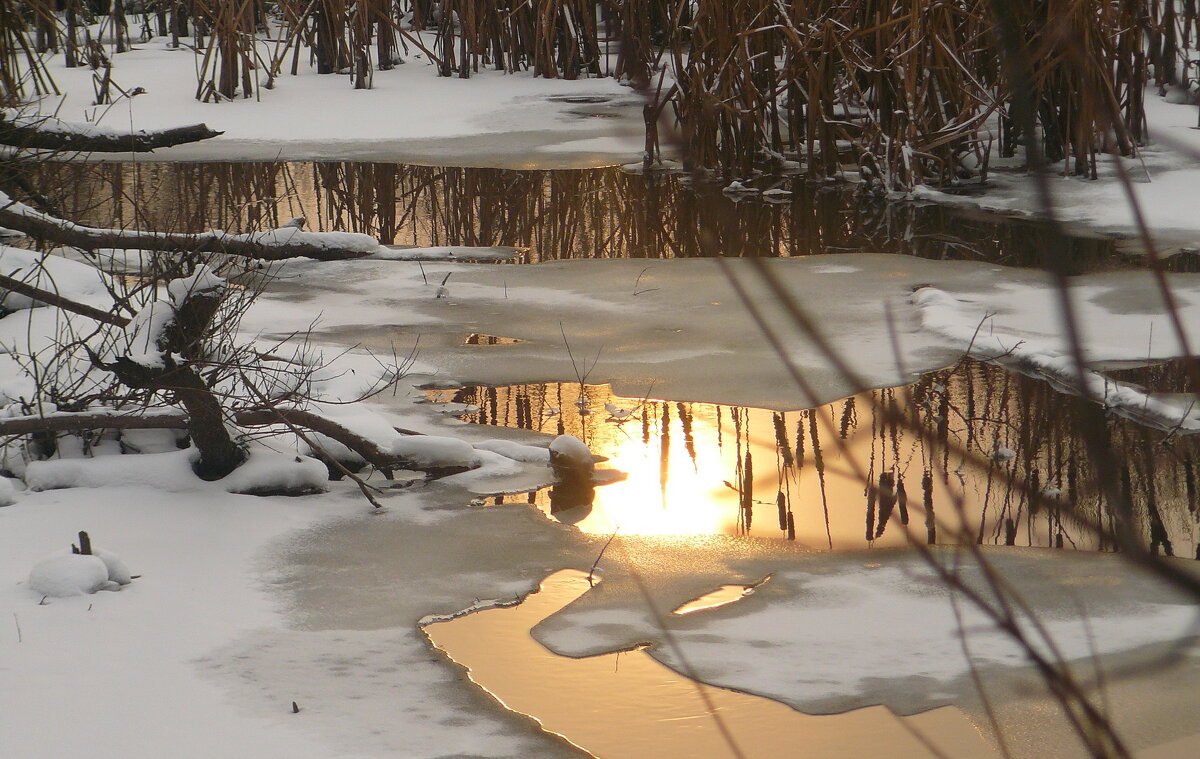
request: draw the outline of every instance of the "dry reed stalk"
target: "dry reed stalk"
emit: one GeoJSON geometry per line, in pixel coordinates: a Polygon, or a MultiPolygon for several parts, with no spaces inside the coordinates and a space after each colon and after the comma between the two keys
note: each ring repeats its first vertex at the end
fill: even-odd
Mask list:
{"type": "MultiPolygon", "coordinates": [[[[0,105],[6,106],[19,104],[29,98],[59,92],[44,64],[35,42],[30,42],[28,24],[24,14],[26,4],[17,0],[0,0],[0,105]]],[[[43,8],[36,12],[39,18],[44,18],[47,9],[43,8]]]]}

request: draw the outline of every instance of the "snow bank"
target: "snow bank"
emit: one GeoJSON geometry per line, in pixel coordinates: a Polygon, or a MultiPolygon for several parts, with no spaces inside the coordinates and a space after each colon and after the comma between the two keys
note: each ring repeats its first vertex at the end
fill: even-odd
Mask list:
{"type": "MultiPolygon", "coordinates": [[[[1200,169],[1194,157],[1200,154],[1200,132],[1196,132],[1197,106],[1167,102],[1152,86],[1144,94],[1150,146],[1139,149],[1139,156],[1129,158],[1099,157],[1097,180],[1063,175],[1061,164],[1053,167],[1047,179],[1056,217],[1061,220],[1079,222],[1096,229],[1136,234],[1138,221],[1126,189],[1120,181],[1114,162],[1121,161],[1131,182],[1132,193],[1142,215],[1152,232],[1179,242],[1200,243],[1200,217],[1196,213],[1196,188],[1200,181],[1200,169]]],[[[917,187],[912,197],[945,204],[973,206],[992,211],[1027,214],[1043,213],[1034,177],[995,168],[989,174],[988,191],[977,195],[950,194],[929,187],[917,187]]]]}
{"type": "MultiPolygon", "coordinates": [[[[202,122],[224,134],[209,140],[154,151],[157,160],[349,160],[421,162],[436,165],[471,165],[527,168],[537,147],[539,165],[587,167],[632,161],[644,150],[640,98],[611,77],[570,80],[537,78],[527,71],[510,74],[489,70],[475,71],[470,79],[437,76],[437,68],[415,50],[405,65],[373,73],[371,89],[355,90],[345,75],[318,75],[303,63],[298,76],[279,76],[271,90],[260,90],[259,97],[207,104],[194,99],[198,57],[189,46],[170,50],[167,39],[156,38],[112,58],[112,77],[126,89],[145,88],[137,97],[124,99],[115,107],[96,107],[92,71],[86,67],[66,69],[60,55],[46,60],[62,98],[45,98],[37,107],[71,122],[94,122],[106,116],[117,131],[161,129],[202,122]],[[563,98],[582,94],[605,101],[587,106],[563,98]],[[579,142],[601,137],[615,138],[592,144],[579,142]],[[587,118],[598,111],[607,118],[587,118]]],[[[262,42],[258,51],[264,60],[271,60],[274,43],[262,42]]],[[[28,111],[24,118],[43,118],[28,111]]]]}
{"type": "Polygon", "coordinates": [[[469,442],[456,438],[428,435],[415,436],[401,435],[394,440],[389,448],[391,453],[420,467],[478,467],[482,462],[481,456],[469,442]]]}
{"type": "Polygon", "coordinates": [[[328,472],[323,463],[312,458],[257,449],[251,451],[249,459],[226,478],[213,482],[204,481],[194,474],[191,466],[199,454],[195,449],[159,453],[36,461],[28,463],[25,474],[26,483],[31,490],[40,491],[73,488],[92,488],[126,486],[151,486],[166,492],[179,492],[195,490],[216,490],[234,493],[303,493],[322,492],[327,488],[328,472]]]}

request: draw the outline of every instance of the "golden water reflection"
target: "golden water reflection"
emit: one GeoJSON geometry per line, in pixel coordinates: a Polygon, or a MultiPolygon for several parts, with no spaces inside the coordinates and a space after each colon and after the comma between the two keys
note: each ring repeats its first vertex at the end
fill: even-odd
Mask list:
{"type": "MultiPolygon", "coordinates": [[[[998,367],[967,361],[927,376],[913,386],[870,391],[811,410],[790,412],[618,397],[605,387],[556,384],[469,388],[442,398],[469,404],[468,420],[578,436],[627,478],[597,489],[593,510],[576,526],[595,534],[687,535],[720,534],[789,539],[807,547],[841,549],[959,541],[1106,550],[1108,546],[1085,528],[1075,514],[1094,520],[1112,519],[1113,508],[1091,488],[1092,469],[1087,451],[1075,432],[1072,399],[1033,379],[1012,375],[998,367]],[[883,412],[888,409],[911,421],[919,433],[883,412]],[[975,463],[948,451],[955,448],[969,450],[975,463]]],[[[1108,421],[1114,446],[1126,456],[1120,477],[1136,522],[1154,550],[1181,556],[1197,555],[1196,439],[1178,438],[1162,446],[1165,434],[1116,417],[1108,421]]],[[[1181,367],[1169,365],[1124,371],[1125,378],[1166,393],[1187,383],[1181,367]]],[[[548,512],[549,497],[541,492],[531,499],[548,512]]]]}
{"type": "MultiPolygon", "coordinates": [[[[639,650],[576,659],[554,655],[530,637],[528,630],[590,589],[585,573],[566,569],[544,579],[540,591],[513,608],[495,608],[423,627],[433,644],[468,669],[470,677],[506,707],[536,719],[545,730],[560,735],[595,756],[607,759],[679,757],[725,759],[732,754],[693,683],[639,650]]],[[[768,699],[713,687],[704,688],[743,756],[768,758],[795,755],[799,749],[807,759],[886,756],[901,759],[938,756],[989,757],[997,755],[975,726],[958,708],[946,707],[910,717],[898,717],[885,707],[876,706],[834,715],[810,716],[768,699]]]]}

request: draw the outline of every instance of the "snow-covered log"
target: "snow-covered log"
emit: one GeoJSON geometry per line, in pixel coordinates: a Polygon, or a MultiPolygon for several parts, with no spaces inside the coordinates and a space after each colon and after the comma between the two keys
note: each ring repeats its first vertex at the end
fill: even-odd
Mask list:
{"type": "Polygon", "coordinates": [[[67,122],[50,116],[22,114],[14,109],[0,109],[0,145],[25,149],[52,150],[80,152],[147,152],[160,148],[196,142],[215,137],[224,133],[209,128],[204,124],[195,124],[158,131],[123,132],[95,125],[67,122]]]}

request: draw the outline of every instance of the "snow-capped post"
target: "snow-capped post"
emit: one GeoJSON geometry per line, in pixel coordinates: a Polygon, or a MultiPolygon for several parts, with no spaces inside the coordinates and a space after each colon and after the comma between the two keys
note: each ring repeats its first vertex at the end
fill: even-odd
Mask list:
{"type": "Polygon", "coordinates": [[[560,435],[553,440],[549,446],[550,464],[555,476],[555,483],[551,490],[551,513],[565,511],[583,506],[590,506],[594,498],[594,457],[586,445],[576,437],[569,435],[560,435]]]}
{"type": "Polygon", "coordinates": [[[171,393],[187,412],[189,434],[200,455],[194,467],[197,476],[207,480],[220,480],[246,461],[246,452],[231,436],[225,422],[225,414],[218,400],[194,366],[209,359],[205,338],[226,291],[226,282],[204,264],[197,264],[191,276],[171,281],[167,287],[168,301],[152,301],[135,316],[115,350],[106,359],[92,353],[92,362],[116,375],[122,383],[132,388],[171,393]]]}

